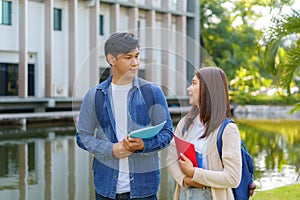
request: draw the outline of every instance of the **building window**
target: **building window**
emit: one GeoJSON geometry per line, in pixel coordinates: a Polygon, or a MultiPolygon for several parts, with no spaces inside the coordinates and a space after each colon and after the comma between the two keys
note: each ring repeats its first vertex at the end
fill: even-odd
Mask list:
{"type": "Polygon", "coordinates": [[[104,17],[105,16],[101,15],[99,17],[99,35],[104,35],[104,17]]]}
{"type": "Polygon", "coordinates": [[[34,77],[35,72],[34,68],[35,68],[34,64],[28,64],[28,96],[34,96],[35,94],[35,85],[34,83],[35,79],[35,75],[34,77]]]}
{"type": "Polygon", "coordinates": [[[54,30],[58,30],[61,31],[62,29],[62,9],[56,8],[54,8],[54,30]]]}
{"type": "MultiPolygon", "coordinates": [[[[18,64],[4,63],[0,63],[0,96],[18,96],[18,64]]],[[[34,64],[28,64],[28,96],[34,96],[35,92],[35,88],[34,79],[35,79],[34,74],[35,74],[34,69],[34,64]]]]}
{"type": "Polygon", "coordinates": [[[0,24],[5,25],[11,25],[12,23],[12,18],[11,20],[12,16],[11,14],[12,12],[12,5],[11,7],[12,2],[10,1],[0,0],[0,24]]]}
{"type": "Polygon", "coordinates": [[[17,96],[18,94],[18,86],[17,82],[18,78],[18,64],[0,63],[0,96],[17,96]]]}
{"type": "Polygon", "coordinates": [[[141,30],[140,32],[141,26],[141,22],[142,21],[138,20],[138,25],[137,23],[138,29],[138,38],[142,37],[141,36],[141,30]]]}

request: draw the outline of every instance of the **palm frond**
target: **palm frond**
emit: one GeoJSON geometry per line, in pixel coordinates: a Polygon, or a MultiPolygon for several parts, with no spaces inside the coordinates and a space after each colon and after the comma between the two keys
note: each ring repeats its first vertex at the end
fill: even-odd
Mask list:
{"type": "Polygon", "coordinates": [[[278,65],[278,72],[280,76],[279,81],[280,85],[285,87],[288,88],[293,79],[293,75],[294,75],[298,67],[300,67],[300,47],[298,46],[293,47],[293,48],[286,52],[285,56],[282,58],[282,62],[278,65]]]}
{"type": "Polygon", "coordinates": [[[275,59],[277,54],[277,50],[278,50],[284,38],[289,35],[300,33],[300,10],[292,10],[292,12],[288,14],[284,14],[284,15],[273,18],[272,22],[265,34],[265,38],[266,46],[264,54],[264,61],[263,63],[264,67],[271,69],[271,70],[275,75],[276,73],[276,66],[275,59]]]}

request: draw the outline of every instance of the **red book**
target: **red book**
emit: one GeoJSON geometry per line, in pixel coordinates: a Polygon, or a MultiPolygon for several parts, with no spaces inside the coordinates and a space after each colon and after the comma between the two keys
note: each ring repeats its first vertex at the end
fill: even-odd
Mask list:
{"type": "Polygon", "coordinates": [[[193,164],[194,167],[198,167],[198,165],[196,153],[194,144],[191,143],[175,135],[174,134],[174,138],[176,146],[178,157],[179,159],[183,159],[180,156],[181,153],[183,153],[186,157],[190,159],[193,164]]]}

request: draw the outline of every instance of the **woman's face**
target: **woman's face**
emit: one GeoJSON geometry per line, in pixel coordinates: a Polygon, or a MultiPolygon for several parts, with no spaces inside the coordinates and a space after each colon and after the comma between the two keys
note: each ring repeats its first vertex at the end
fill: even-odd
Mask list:
{"type": "Polygon", "coordinates": [[[190,100],[189,98],[189,103],[192,105],[198,106],[199,98],[199,94],[200,82],[197,76],[195,75],[192,80],[192,81],[191,85],[187,88],[188,93],[190,100]]]}

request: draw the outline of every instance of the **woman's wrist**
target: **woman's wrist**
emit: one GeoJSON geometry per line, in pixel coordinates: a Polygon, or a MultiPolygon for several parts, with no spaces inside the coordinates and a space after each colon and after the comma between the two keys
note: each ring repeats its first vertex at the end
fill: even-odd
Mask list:
{"type": "Polygon", "coordinates": [[[189,187],[188,177],[186,175],[183,180],[183,187],[187,188],[188,187],[189,187]]]}
{"type": "Polygon", "coordinates": [[[191,167],[191,171],[190,169],[187,175],[188,176],[192,178],[194,176],[195,168],[194,166],[192,169],[191,167]]]}

